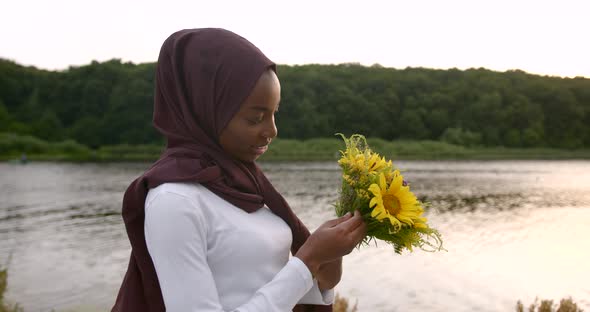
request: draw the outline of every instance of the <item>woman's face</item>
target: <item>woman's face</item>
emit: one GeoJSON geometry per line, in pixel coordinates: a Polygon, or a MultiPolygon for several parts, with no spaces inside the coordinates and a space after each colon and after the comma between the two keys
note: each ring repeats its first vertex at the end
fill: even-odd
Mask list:
{"type": "Polygon", "coordinates": [[[277,134],[277,129],[275,123],[275,114],[278,110],[280,99],[280,85],[277,75],[271,70],[267,70],[260,77],[251,93],[241,106],[239,110],[233,117],[225,128],[221,133],[219,140],[221,147],[229,154],[236,159],[247,162],[251,162],[255,160],[266,151],[271,141],[277,134]]]}

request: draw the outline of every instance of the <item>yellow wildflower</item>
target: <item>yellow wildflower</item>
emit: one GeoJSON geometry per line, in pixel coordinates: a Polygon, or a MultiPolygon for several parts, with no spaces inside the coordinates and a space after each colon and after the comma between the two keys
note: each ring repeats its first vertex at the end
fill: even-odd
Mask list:
{"type": "Polygon", "coordinates": [[[337,162],[342,166],[347,166],[351,171],[367,173],[370,174],[376,172],[382,171],[386,169],[390,169],[392,165],[391,161],[386,161],[384,157],[380,157],[377,153],[370,152],[366,152],[362,153],[356,149],[350,149],[343,153],[341,159],[337,162]]]}
{"type": "Polygon", "coordinates": [[[358,197],[364,198],[366,199],[370,199],[370,195],[369,194],[366,190],[362,189],[357,189],[356,192],[358,197]]]}
{"type": "Polygon", "coordinates": [[[367,169],[369,173],[381,171],[385,169],[389,169],[393,166],[391,161],[386,161],[384,157],[380,157],[377,153],[369,153],[369,155],[367,163],[367,169]]]}

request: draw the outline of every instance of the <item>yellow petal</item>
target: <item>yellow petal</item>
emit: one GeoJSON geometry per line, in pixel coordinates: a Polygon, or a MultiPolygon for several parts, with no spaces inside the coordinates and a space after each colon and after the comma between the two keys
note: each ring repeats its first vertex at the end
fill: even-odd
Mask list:
{"type": "Polygon", "coordinates": [[[369,187],[369,191],[376,197],[381,197],[381,188],[376,184],[371,184],[369,187]]]}
{"type": "Polygon", "coordinates": [[[387,186],[385,177],[383,173],[381,173],[379,177],[379,185],[382,190],[387,190],[387,186]]]}
{"type": "Polygon", "coordinates": [[[392,225],[397,229],[399,229],[401,226],[401,224],[399,220],[391,216],[389,216],[389,220],[392,225]]]}
{"type": "Polygon", "coordinates": [[[415,223],[414,226],[416,228],[428,228],[428,226],[426,224],[422,223],[415,223]]]}
{"type": "Polygon", "coordinates": [[[398,193],[399,189],[403,182],[403,177],[400,175],[398,170],[395,170],[394,175],[393,181],[392,181],[388,192],[394,194],[398,193]]]}
{"type": "Polygon", "coordinates": [[[369,205],[372,208],[377,205],[381,204],[381,202],[380,198],[375,197],[371,199],[369,205]]]}
{"type": "Polygon", "coordinates": [[[387,213],[385,211],[384,207],[381,205],[377,205],[373,210],[371,213],[371,217],[378,219],[376,220],[381,220],[387,217],[387,213]]]}

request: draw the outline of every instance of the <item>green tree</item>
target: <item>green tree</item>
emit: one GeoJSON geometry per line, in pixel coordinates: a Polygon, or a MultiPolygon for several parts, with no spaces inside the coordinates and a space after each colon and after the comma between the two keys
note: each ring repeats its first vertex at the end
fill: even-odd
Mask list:
{"type": "Polygon", "coordinates": [[[0,100],[0,132],[9,131],[10,129],[10,125],[12,122],[12,118],[8,112],[1,99],[0,100]]]}
{"type": "Polygon", "coordinates": [[[569,90],[557,89],[550,93],[545,104],[544,110],[547,117],[544,124],[544,130],[547,141],[550,146],[570,148],[583,147],[583,136],[579,136],[585,131],[589,131],[588,125],[583,125],[584,113],[584,108],[578,104],[576,99],[569,90]]]}
{"type": "Polygon", "coordinates": [[[521,138],[521,132],[516,129],[508,129],[504,135],[503,140],[507,146],[512,147],[520,147],[522,143],[521,138]]]}
{"type": "Polygon", "coordinates": [[[420,112],[416,110],[412,109],[408,109],[403,111],[400,117],[399,122],[400,130],[402,138],[413,139],[423,139],[428,138],[429,132],[423,122],[420,112]]]}
{"type": "MultiPolygon", "coordinates": [[[[309,139],[333,136],[334,132],[361,133],[371,137],[386,139],[445,139],[469,145],[506,146],[577,148],[590,146],[590,79],[580,77],[574,79],[535,76],[518,70],[501,73],[480,68],[462,71],[457,69],[437,70],[422,68],[408,68],[401,70],[379,66],[365,67],[358,64],[277,66],[282,88],[281,107],[276,119],[281,138],[309,139]]],[[[158,143],[162,138],[151,126],[153,99],[155,63],[138,64],[124,63],[117,59],[104,62],[93,62],[89,65],[72,67],[64,71],[55,72],[22,66],[11,61],[0,59],[0,129],[20,134],[32,134],[50,140],[73,138],[88,145],[158,143]]]]}
{"type": "Polygon", "coordinates": [[[40,118],[36,121],[32,123],[32,134],[39,138],[46,140],[53,141],[61,140],[63,137],[63,132],[64,130],[61,122],[54,112],[50,110],[46,110],[40,118]]]}
{"type": "Polygon", "coordinates": [[[465,146],[475,146],[481,144],[481,134],[467,130],[464,130],[460,128],[447,128],[441,136],[441,140],[448,143],[465,146]]]}
{"type": "Polygon", "coordinates": [[[543,130],[541,126],[540,125],[535,127],[530,127],[526,129],[522,132],[522,145],[525,147],[532,147],[541,145],[543,136],[542,134],[543,130]]]}
{"type": "Polygon", "coordinates": [[[17,117],[20,121],[27,122],[34,122],[40,118],[44,109],[39,96],[40,92],[38,88],[35,88],[28,96],[22,105],[18,108],[17,113],[17,117]]]}
{"type": "Polygon", "coordinates": [[[74,138],[76,141],[81,143],[92,148],[98,147],[108,142],[108,141],[104,139],[105,136],[103,135],[105,126],[99,119],[91,116],[85,116],[77,121],[69,130],[70,137],[74,138]]]}

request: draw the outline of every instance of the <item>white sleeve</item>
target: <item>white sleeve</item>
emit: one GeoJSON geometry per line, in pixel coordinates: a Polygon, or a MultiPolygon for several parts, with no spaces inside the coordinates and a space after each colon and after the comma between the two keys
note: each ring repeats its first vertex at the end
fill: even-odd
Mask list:
{"type": "MultiPolygon", "coordinates": [[[[169,312],[223,311],[212,273],[207,262],[207,223],[205,217],[194,200],[172,192],[163,192],[156,195],[146,204],[144,230],[147,247],[158,277],[166,309],[169,312]]],[[[232,311],[241,312],[290,311],[313,286],[313,281],[309,270],[300,259],[292,257],[273,279],[254,293],[250,300],[232,311]]],[[[241,283],[237,278],[236,283],[241,283]]]]}
{"type": "Polygon", "coordinates": [[[326,305],[333,304],[335,297],[334,293],[334,289],[330,289],[322,291],[320,290],[318,285],[317,280],[314,279],[312,288],[299,300],[298,304],[307,304],[326,305]]]}

